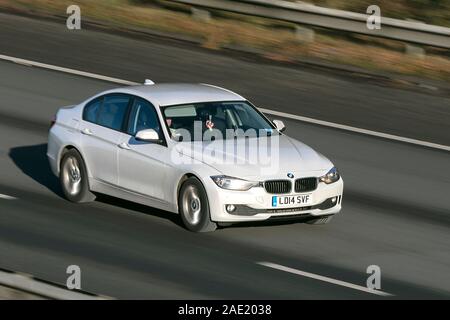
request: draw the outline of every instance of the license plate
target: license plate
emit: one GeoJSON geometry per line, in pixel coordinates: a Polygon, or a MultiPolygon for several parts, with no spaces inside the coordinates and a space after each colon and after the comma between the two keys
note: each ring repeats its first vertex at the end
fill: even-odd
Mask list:
{"type": "Polygon", "coordinates": [[[312,195],[310,194],[298,194],[300,195],[278,196],[272,196],[272,207],[287,207],[306,206],[312,204],[313,200],[312,199],[312,195]]]}

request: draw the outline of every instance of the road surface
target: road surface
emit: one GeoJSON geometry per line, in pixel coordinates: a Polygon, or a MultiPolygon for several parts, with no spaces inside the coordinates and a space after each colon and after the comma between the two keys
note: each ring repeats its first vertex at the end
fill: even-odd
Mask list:
{"type": "Polygon", "coordinates": [[[0,267],[27,273],[46,280],[65,284],[67,266],[75,264],[82,268],[82,290],[119,298],[225,298],[229,299],[376,298],[380,296],[344,286],[266,267],[256,263],[265,261],[364,287],[367,279],[366,267],[377,264],[381,269],[383,291],[395,295],[387,298],[450,298],[450,253],[448,249],[450,220],[448,197],[450,186],[449,153],[322,127],[285,119],[288,134],[307,143],[331,158],[340,169],[345,180],[344,209],[328,226],[313,226],[299,223],[263,225],[255,224],[220,229],[213,233],[197,234],[186,231],[181,225],[177,215],[107,197],[90,204],[76,205],[62,199],[57,179],[50,173],[45,154],[49,122],[58,107],[78,102],[98,91],[113,87],[111,83],[0,61],[0,194],[0,267]]]}

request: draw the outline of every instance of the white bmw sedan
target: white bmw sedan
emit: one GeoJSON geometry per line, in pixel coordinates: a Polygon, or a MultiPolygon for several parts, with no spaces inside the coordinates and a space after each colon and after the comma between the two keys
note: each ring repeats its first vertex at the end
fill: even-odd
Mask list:
{"type": "Polygon", "coordinates": [[[324,224],[340,211],[343,191],[343,181],[334,165],[325,157],[306,145],[285,135],[283,122],[278,120],[270,121],[243,97],[226,89],[204,84],[153,84],[150,80],[148,85],[124,87],[103,92],[77,105],[61,108],[53,120],[49,135],[47,155],[53,172],[59,177],[62,189],[68,200],[75,202],[94,201],[96,192],[106,194],[179,214],[187,229],[198,232],[213,231],[219,225],[227,225],[240,222],[286,219],[296,219],[315,224],[324,224]]]}

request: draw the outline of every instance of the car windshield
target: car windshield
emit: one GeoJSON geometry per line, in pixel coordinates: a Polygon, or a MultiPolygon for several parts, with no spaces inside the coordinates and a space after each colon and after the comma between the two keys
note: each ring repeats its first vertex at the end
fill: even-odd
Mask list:
{"type": "Polygon", "coordinates": [[[172,139],[179,141],[209,140],[228,139],[244,136],[249,137],[268,136],[279,133],[274,128],[273,124],[269,121],[249,103],[244,101],[233,101],[229,102],[208,102],[162,107],[164,118],[172,139]]]}

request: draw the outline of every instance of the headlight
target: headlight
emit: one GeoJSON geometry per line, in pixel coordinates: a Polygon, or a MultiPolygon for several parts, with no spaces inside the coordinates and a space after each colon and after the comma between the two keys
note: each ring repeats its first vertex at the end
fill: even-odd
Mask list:
{"type": "Polygon", "coordinates": [[[320,181],[326,183],[326,184],[330,184],[335,182],[339,180],[340,176],[338,170],[334,167],[328,171],[328,173],[323,176],[319,178],[320,181]]]}
{"type": "Polygon", "coordinates": [[[216,185],[223,189],[234,190],[244,191],[248,190],[253,187],[258,186],[259,186],[259,182],[254,182],[241,179],[227,176],[220,175],[222,176],[211,176],[212,180],[216,183],[216,185]]]}

